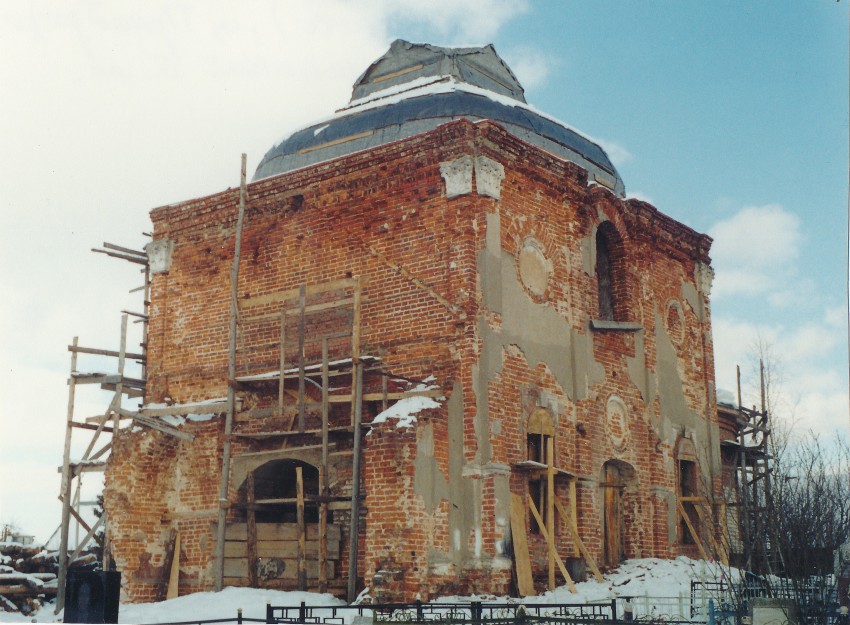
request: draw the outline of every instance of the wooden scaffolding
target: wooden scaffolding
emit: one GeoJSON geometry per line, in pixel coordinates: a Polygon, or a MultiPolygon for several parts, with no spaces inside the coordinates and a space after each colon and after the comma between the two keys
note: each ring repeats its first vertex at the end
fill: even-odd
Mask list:
{"type": "Polygon", "coordinates": [[[104,242],[104,247],[93,251],[141,265],[144,276],[144,285],[131,291],[144,291],[144,313],[124,311],[121,318],[121,331],[118,351],[80,346],[76,336],[68,347],[71,357],[68,381],[68,402],[59,499],[62,505],[57,590],[56,613],[63,609],[65,601],[65,585],[68,569],[75,564],[92,541],[96,541],[103,551],[103,567],[108,570],[110,562],[109,546],[100,535],[107,521],[105,512],[90,526],[82,516],[80,495],[83,473],[103,472],[106,466],[106,459],[112,448],[112,435],[120,428],[120,421],[132,412],[123,407],[124,399],[143,398],[145,390],[145,370],[150,272],[146,253],[104,242]],[[101,389],[113,392],[103,414],[80,419],[76,413],[76,393],[77,385],[99,384],[101,389]],[[108,373],[79,371],[78,358],[81,354],[115,359],[116,371],[108,373]],[[127,352],[128,319],[132,315],[142,324],[141,352],[127,352]],[[74,432],[87,433],[89,438],[81,457],[72,458],[74,432]],[[126,366],[129,360],[141,364],[142,377],[136,378],[126,375],[126,366]],[[73,552],[69,554],[69,547],[72,522],[77,524],[77,539],[73,552]],[[79,528],[85,529],[86,535],[79,540],[79,528]]]}

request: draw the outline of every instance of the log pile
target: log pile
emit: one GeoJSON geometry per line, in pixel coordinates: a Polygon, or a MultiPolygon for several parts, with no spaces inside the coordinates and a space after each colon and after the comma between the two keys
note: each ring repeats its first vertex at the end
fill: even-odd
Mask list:
{"type": "Polygon", "coordinates": [[[37,612],[45,602],[51,600],[56,594],[57,583],[58,553],[46,551],[39,545],[25,545],[17,542],[3,541],[0,545],[0,612],[18,612],[27,615],[37,612]]]}

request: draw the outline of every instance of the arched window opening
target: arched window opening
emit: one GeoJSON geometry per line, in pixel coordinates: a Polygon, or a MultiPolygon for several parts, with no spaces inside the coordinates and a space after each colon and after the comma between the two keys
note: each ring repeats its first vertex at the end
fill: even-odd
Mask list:
{"type": "MultiPolygon", "coordinates": [[[[554,464],[554,458],[550,459],[546,453],[554,436],[554,424],[551,414],[544,408],[536,408],[529,417],[526,429],[527,457],[529,461],[536,462],[545,465],[554,464]]],[[[537,474],[537,476],[529,480],[529,493],[536,508],[541,514],[548,508],[547,487],[547,480],[537,474]]],[[[530,533],[541,534],[539,525],[532,514],[530,521],[530,533]]]]}
{"type": "Polygon", "coordinates": [[[617,321],[626,321],[626,293],[624,251],[622,240],[613,225],[607,221],[599,225],[596,235],[596,272],[598,291],[598,312],[600,320],[617,321]]]}
{"type": "MultiPolygon", "coordinates": [[[[297,491],[296,468],[300,466],[302,470],[303,491],[307,500],[304,512],[305,523],[318,523],[318,507],[310,502],[308,497],[319,495],[319,473],[317,468],[310,464],[299,460],[283,459],[268,462],[254,470],[254,496],[257,507],[255,520],[259,523],[297,523],[297,491]]],[[[243,500],[247,501],[247,481],[240,490],[243,500]]]]}

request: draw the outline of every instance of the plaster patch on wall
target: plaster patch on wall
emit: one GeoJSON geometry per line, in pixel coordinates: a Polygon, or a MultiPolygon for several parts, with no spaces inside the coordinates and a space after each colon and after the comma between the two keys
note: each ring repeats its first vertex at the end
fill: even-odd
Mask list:
{"type": "Polygon", "coordinates": [[[446,186],[446,195],[449,199],[455,197],[468,194],[472,192],[472,182],[473,160],[471,156],[463,156],[455,160],[440,163],[440,171],[446,186]]]}
{"type": "Polygon", "coordinates": [[[173,241],[166,239],[160,239],[149,242],[144,248],[147,255],[151,273],[156,274],[168,273],[172,263],[172,256],[174,245],[173,241]]]}
{"type": "Polygon", "coordinates": [[[449,475],[448,485],[449,497],[449,509],[448,518],[450,535],[459,537],[451,542],[451,560],[456,565],[460,565],[468,557],[468,542],[458,539],[463,536],[468,536],[474,520],[474,512],[473,493],[470,480],[463,478],[464,461],[464,422],[462,385],[458,380],[453,385],[453,390],[446,404],[448,415],[448,430],[449,446],[448,453],[449,475]]]}
{"type": "Polygon", "coordinates": [[[703,298],[695,287],[691,284],[689,282],[683,281],[681,287],[681,293],[682,299],[688,303],[697,316],[698,320],[703,324],[706,320],[706,310],[703,298]]]}
{"type": "Polygon", "coordinates": [[[432,514],[441,501],[449,497],[447,481],[437,465],[434,455],[434,443],[433,424],[429,421],[421,425],[418,429],[417,453],[414,462],[414,491],[422,497],[427,514],[432,514]]]}
{"type": "Polygon", "coordinates": [[[683,384],[679,371],[676,350],[664,327],[663,321],[660,314],[656,312],[655,327],[657,354],[657,367],[656,376],[658,383],[658,391],[660,402],[660,412],[661,420],[675,425],[696,429],[705,425],[703,417],[697,412],[688,407],[683,384]]]}

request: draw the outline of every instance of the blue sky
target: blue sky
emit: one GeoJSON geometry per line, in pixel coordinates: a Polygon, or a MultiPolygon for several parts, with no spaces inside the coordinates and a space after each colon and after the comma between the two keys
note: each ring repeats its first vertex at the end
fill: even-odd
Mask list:
{"type": "MultiPolygon", "coordinates": [[[[45,539],[59,523],[58,495],[69,357],[65,347],[76,334],[84,346],[116,348],[121,309],[140,310],[139,298],[126,293],[140,282],[135,267],[88,252],[103,241],[140,248],[151,208],[238,185],[239,153],[247,152],[251,170],[280,136],[347,103],[354,79],[397,38],[451,45],[493,43],[517,74],[531,104],[604,142],[632,195],[651,201],[662,211],[715,238],[713,310],[718,385],[732,387],[736,362],[748,376],[751,345],[760,337],[769,344],[783,374],[781,409],[800,432],[811,427],[827,438],[848,429],[846,306],[848,133],[848,1],[604,1],[378,0],[256,1],[248,5],[220,1],[122,3],[88,0],[68,4],[56,1],[0,3],[0,213],[0,282],[4,291],[0,321],[0,516],[45,539]]],[[[87,391],[79,396],[78,415],[96,415],[109,399],[87,391]]],[[[96,368],[108,363],[86,361],[80,368],[96,368]]]]}

